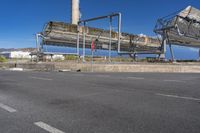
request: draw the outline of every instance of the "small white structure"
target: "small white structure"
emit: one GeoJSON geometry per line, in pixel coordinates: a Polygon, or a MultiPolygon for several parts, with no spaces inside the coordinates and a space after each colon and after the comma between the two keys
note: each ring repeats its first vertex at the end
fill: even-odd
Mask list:
{"type": "Polygon", "coordinates": [[[62,55],[58,55],[57,54],[50,56],[51,55],[47,55],[46,58],[46,59],[53,60],[64,60],[66,58],[62,55]]]}
{"type": "Polygon", "coordinates": [[[16,51],[8,51],[10,52],[4,51],[6,52],[1,52],[0,55],[1,55],[7,58],[14,59],[12,58],[25,59],[31,59],[30,52],[16,51]]]}

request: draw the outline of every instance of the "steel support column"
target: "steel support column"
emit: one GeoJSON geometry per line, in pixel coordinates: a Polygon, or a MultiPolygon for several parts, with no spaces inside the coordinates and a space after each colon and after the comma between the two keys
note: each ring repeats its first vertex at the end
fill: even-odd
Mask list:
{"type": "Polygon", "coordinates": [[[77,56],[79,56],[79,52],[80,44],[79,45],[80,37],[80,32],[79,25],[77,25],[77,33],[78,31],[77,36],[77,56]]]}
{"type": "Polygon", "coordinates": [[[109,47],[109,62],[111,62],[111,58],[112,44],[112,17],[110,17],[109,26],[110,30],[110,34],[109,47]]]}
{"type": "Polygon", "coordinates": [[[198,60],[200,61],[200,48],[199,51],[199,56],[198,60]]]}
{"type": "Polygon", "coordinates": [[[37,52],[40,52],[40,48],[39,39],[39,35],[41,34],[36,34],[36,46],[37,52]]]}
{"type": "Polygon", "coordinates": [[[174,59],[174,55],[173,51],[172,46],[173,45],[169,44],[171,56],[172,62],[176,61],[174,59]]]}
{"type": "Polygon", "coordinates": [[[118,13],[118,54],[122,53],[121,52],[121,24],[122,22],[121,13],[118,13]]]}
{"type": "Polygon", "coordinates": [[[167,41],[165,38],[163,38],[160,51],[162,52],[159,54],[159,60],[162,56],[162,58],[165,58],[166,51],[167,41]]]}
{"type": "Polygon", "coordinates": [[[85,28],[86,24],[84,21],[84,25],[83,36],[83,64],[85,61],[85,46],[86,48],[85,44],[86,46],[86,35],[85,31],[86,27],[85,28]]]}

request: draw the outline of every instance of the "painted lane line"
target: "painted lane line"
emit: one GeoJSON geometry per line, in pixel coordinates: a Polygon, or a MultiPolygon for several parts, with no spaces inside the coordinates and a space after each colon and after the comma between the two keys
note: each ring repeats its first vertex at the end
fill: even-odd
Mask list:
{"type": "Polygon", "coordinates": [[[145,78],[139,77],[126,77],[129,79],[134,79],[143,80],[145,78]]]}
{"type": "Polygon", "coordinates": [[[200,101],[200,99],[199,98],[187,97],[180,96],[174,95],[169,95],[157,93],[156,95],[161,96],[174,98],[183,99],[196,101],[200,101]]]}
{"type": "Polygon", "coordinates": [[[190,81],[197,80],[200,78],[196,77],[190,77],[182,80],[186,81],[190,81]]]}
{"type": "Polygon", "coordinates": [[[34,124],[39,127],[49,132],[50,133],[66,133],[64,132],[49,125],[43,122],[35,122],[34,124]]]}
{"type": "Polygon", "coordinates": [[[31,77],[29,78],[41,80],[52,81],[53,79],[46,78],[38,77],[31,77]]]}
{"type": "Polygon", "coordinates": [[[0,104],[0,108],[1,108],[11,113],[13,113],[17,111],[18,110],[16,110],[13,108],[8,106],[1,103],[0,104]]]}
{"type": "Polygon", "coordinates": [[[163,80],[166,82],[176,82],[183,83],[185,81],[175,80],[163,80]]]}

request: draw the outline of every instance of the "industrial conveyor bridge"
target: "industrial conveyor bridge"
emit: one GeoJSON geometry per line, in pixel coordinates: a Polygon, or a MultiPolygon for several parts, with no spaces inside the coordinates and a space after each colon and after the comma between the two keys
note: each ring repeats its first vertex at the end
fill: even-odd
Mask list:
{"type": "Polygon", "coordinates": [[[177,12],[162,18],[158,20],[156,25],[154,31],[157,35],[160,35],[160,37],[156,38],[145,36],[136,35],[127,33],[121,33],[121,13],[107,15],[89,19],[79,21],[78,25],[71,24],[62,22],[54,22],[52,21],[47,23],[44,29],[41,33],[37,34],[38,50],[40,52],[42,52],[43,46],[46,45],[60,46],[73,47],[77,48],[77,52],[73,54],[80,55],[79,48],[91,48],[91,42],[95,41],[95,49],[114,50],[121,54],[127,54],[131,55],[140,54],[157,54],[161,55],[165,54],[166,50],[166,45],[169,45],[172,57],[172,60],[174,60],[174,56],[173,51],[171,45],[178,45],[183,46],[200,48],[200,10],[197,9],[191,6],[189,6],[185,9],[177,12]],[[87,26],[87,22],[94,21],[100,19],[108,19],[110,24],[110,30],[105,30],[87,26]],[[118,16],[118,31],[113,31],[111,23],[112,22],[112,18],[118,16]],[[41,37],[41,43],[39,43],[39,37],[41,37]]]}
{"type": "Polygon", "coordinates": [[[79,50],[79,48],[91,48],[91,42],[95,40],[95,49],[112,50],[116,51],[120,54],[127,54],[131,55],[136,54],[160,54],[161,50],[160,51],[161,46],[159,40],[156,38],[125,33],[121,33],[121,15],[122,14],[118,13],[117,14],[113,14],[105,16],[102,16],[85,20],[81,20],[78,25],[68,24],[70,23],[58,22],[54,22],[52,21],[47,23],[44,29],[39,35],[37,36],[42,38],[42,42],[41,45],[38,45],[38,50],[42,52],[43,45],[61,46],[72,47],[77,48],[77,52],[76,54],[80,55],[79,50]],[[116,17],[117,16],[119,17],[118,26],[118,31],[116,32],[112,30],[112,27],[110,27],[110,30],[105,30],[97,28],[90,27],[85,25],[87,22],[94,21],[100,19],[104,19],[108,18],[111,21],[112,17],[116,17]]]}

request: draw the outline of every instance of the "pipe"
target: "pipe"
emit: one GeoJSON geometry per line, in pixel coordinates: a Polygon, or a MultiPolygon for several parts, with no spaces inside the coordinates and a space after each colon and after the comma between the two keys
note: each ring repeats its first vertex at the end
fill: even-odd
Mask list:
{"type": "Polygon", "coordinates": [[[93,21],[97,20],[102,19],[110,18],[118,16],[118,54],[119,54],[122,52],[120,51],[121,47],[121,19],[122,21],[121,17],[121,13],[114,13],[109,15],[97,17],[84,20],[82,20],[78,21],[78,25],[81,25],[79,24],[84,23],[84,27],[83,38],[83,58],[84,60],[85,53],[84,48],[85,50],[84,46],[85,48],[85,26],[87,22],[93,21]]]}
{"type": "Polygon", "coordinates": [[[79,23],[81,23],[93,21],[97,20],[104,19],[111,17],[119,16],[121,13],[113,13],[113,14],[102,16],[88,19],[84,20],[80,20],[79,23]]]}
{"type": "Polygon", "coordinates": [[[121,13],[118,13],[119,17],[118,15],[118,53],[122,52],[121,51],[121,13]]]}

